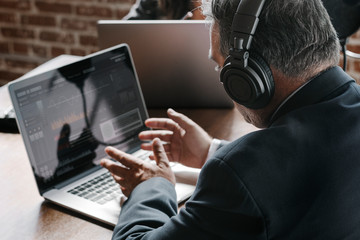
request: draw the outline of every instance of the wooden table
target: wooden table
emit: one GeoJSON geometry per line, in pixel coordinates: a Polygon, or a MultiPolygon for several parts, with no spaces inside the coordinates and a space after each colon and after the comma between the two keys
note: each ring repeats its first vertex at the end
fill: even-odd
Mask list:
{"type": "MultiPolygon", "coordinates": [[[[93,239],[110,239],[112,235],[112,229],[111,227],[84,217],[80,215],[45,201],[39,194],[36,185],[22,140],[20,134],[12,134],[0,133],[0,188],[2,192],[0,196],[0,239],[44,239],[48,240],[55,239],[75,239],[79,240],[84,239],[88,240],[93,239]]],[[[213,136],[222,139],[233,140],[249,132],[256,130],[256,128],[244,122],[242,116],[234,109],[175,109],[190,117],[213,136]]],[[[152,117],[162,117],[167,115],[165,109],[151,109],[148,114],[152,117]]],[[[6,106],[10,101],[2,88],[0,91],[0,107],[6,106]]]]}

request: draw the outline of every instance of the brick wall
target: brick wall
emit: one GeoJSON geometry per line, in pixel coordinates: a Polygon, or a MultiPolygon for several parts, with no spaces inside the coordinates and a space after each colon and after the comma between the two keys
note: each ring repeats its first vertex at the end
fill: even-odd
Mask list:
{"type": "Polygon", "coordinates": [[[0,85],[17,78],[44,62],[61,54],[86,55],[98,50],[96,21],[100,19],[120,19],[126,15],[135,0],[0,0],[0,85]]]}
{"type": "MultiPolygon", "coordinates": [[[[128,11],[135,0],[0,0],[0,86],[19,77],[44,62],[61,54],[86,55],[98,50],[96,21],[100,19],[121,19],[128,11]]],[[[360,60],[355,60],[348,57],[348,71],[356,80],[360,82],[360,60]]],[[[348,49],[360,54],[360,31],[349,40],[348,49]]]]}

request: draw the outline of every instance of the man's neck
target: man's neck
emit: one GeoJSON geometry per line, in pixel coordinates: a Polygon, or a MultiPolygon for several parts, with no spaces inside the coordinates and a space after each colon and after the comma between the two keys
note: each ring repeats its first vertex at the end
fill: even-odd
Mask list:
{"type": "Polygon", "coordinates": [[[320,67],[319,67],[312,71],[312,74],[307,74],[311,78],[306,78],[306,79],[299,77],[298,78],[285,76],[282,72],[274,68],[271,67],[274,80],[275,86],[274,96],[269,104],[265,108],[257,110],[253,110],[255,115],[257,115],[256,120],[251,123],[260,128],[265,128],[269,125],[271,117],[274,113],[285,100],[298,89],[315,76],[332,66],[325,65],[320,67]]]}

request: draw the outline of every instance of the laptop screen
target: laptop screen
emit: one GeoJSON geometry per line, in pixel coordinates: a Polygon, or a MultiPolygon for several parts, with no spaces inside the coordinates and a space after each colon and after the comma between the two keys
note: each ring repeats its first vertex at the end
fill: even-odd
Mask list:
{"type": "Polygon", "coordinates": [[[209,54],[210,41],[209,34],[209,23],[205,21],[194,20],[190,21],[186,20],[125,20],[100,20],[97,25],[98,29],[99,44],[100,48],[106,48],[121,43],[126,43],[130,46],[146,103],[148,107],[163,108],[171,107],[182,108],[232,108],[234,105],[219,81],[219,74],[214,70],[216,63],[208,58],[209,54]]]}
{"type": "Polygon", "coordinates": [[[92,55],[77,62],[43,74],[20,81],[9,86],[11,95],[21,131],[38,185],[40,193],[70,178],[99,165],[100,158],[106,157],[103,149],[110,144],[127,152],[135,147],[139,146],[138,133],[146,128],[144,124],[147,114],[141,91],[127,46],[121,45],[92,55]]]}

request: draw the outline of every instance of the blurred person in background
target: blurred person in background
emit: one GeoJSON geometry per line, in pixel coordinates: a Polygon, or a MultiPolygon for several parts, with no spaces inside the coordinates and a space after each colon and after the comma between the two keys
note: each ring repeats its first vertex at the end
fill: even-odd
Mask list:
{"type": "Polygon", "coordinates": [[[128,14],[122,20],[146,20],[177,19],[198,20],[204,19],[200,9],[201,1],[197,0],[185,0],[181,1],[177,0],[138,0],[132,7],[128,14]]]}

